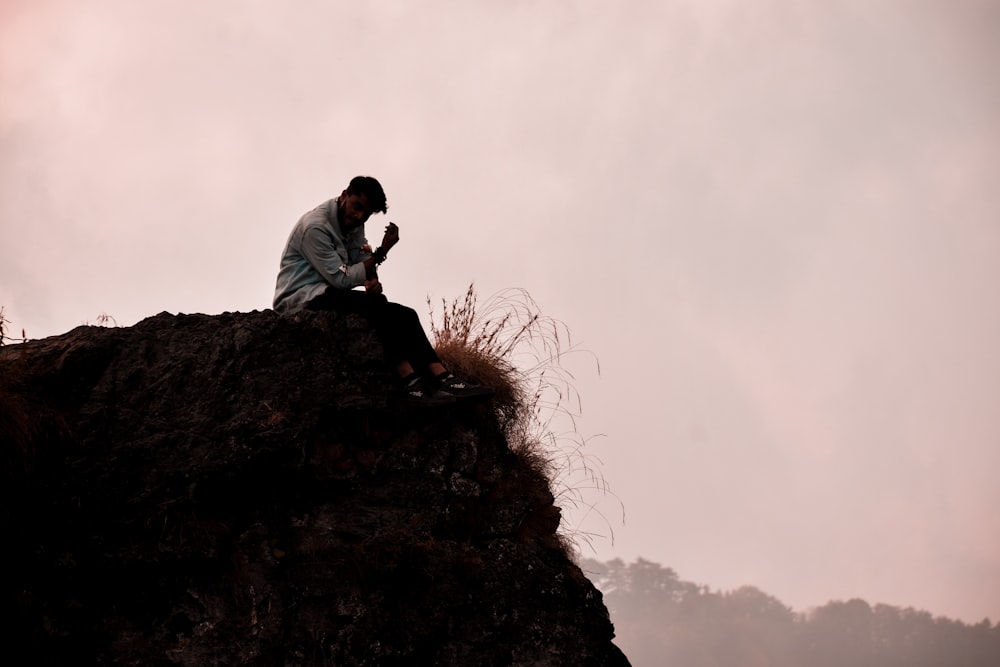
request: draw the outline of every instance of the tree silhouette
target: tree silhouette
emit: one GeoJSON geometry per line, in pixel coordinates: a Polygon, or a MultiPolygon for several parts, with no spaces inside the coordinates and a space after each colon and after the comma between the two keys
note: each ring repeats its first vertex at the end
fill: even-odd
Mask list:
{"type": "Polygon", "coordinates": [[[636,667],[900,667],[997,667],[1000,663],[1000,625],[993,625],[988,618],[973,626],[918,610],[879,604],[872,606],[864,600],[833,601],[804,613],[797,613],[773,597],[749,585],[726,593],[681,580],[674,570],[643,558],[627,564],[618,559],[605,563],[585,558],[580,564],[601,591],[616,627],[617,642],[636,667]]]}

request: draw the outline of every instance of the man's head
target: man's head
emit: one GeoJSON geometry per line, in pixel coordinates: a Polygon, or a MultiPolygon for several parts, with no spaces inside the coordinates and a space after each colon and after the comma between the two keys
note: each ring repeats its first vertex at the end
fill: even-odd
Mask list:
{"type": "Polygon", "coordinates": [[[364,224],[372,213],[379,212],[385,213],[387,209],[386,198],[381,185],[375,178],[367,176],[358,176],[353,178],[340,197],[338,203],[338,216],[341,224],[346,230],[364,224]]]}

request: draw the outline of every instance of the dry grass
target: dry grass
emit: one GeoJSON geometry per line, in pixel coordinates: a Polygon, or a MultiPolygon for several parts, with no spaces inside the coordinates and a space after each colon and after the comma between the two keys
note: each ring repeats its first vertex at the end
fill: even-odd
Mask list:
{"type": "Polygon", "coordinates": [[[24,329],[21,330],[21,338],[12,337],[8,335],[8,328],[11,323],[6,317],[4,307],[0,305],[0,348],[9,342],[25,342],[28,340],[24,329]]]}
{"type": "MultiPolygon", "coordinates": [[[[22,327],[20,338],[11,336],[8,333],[11,322],[7,319],[4,307],[0,305],[0,348],[9,343],[17,343],[26,342],[29,340],[24,329],[22,327]]],[[[113,326],[117,327],[119,326],[115,318],[105,312],[101,312],[96,318],[95,325],[105,327],[113,326]]],[[[82,323],[90,326],[89,320],[82,323]]]]}
{"type": "Polygon", "coordinates": [[[548,421],[557,413],[573,418],[579,414],[580,401],[573,384],[573,375],[560,364],[565,355],[576,350],[571,341],[568,328],[562,323],[542,314],[531,296],[524,289],[508,289],[493,295],[480,307],[474,285],[470,285],[463,297],[448,304],[442,300],[442,314],[438,320],[429,299],[431,331],[436,349],[446,366],[457,374],[496,389],[494,404],[502,428],[516,450],[528,447],[548,421]]]}
{"type": "MultiPolygon", "coordinates": [[[[97,317],[93,326],[110,327],[118,327],[119,325],[113,316],[110,315],[105,312],[101,312],[97,317]]],[[[92,324],[88,321],[83,323],[90,326],[92,324]]]]}
{"type": "MultiPolygon", "coordinates": [[[[501,427],[513,451],[548,479],[559,504],[585,507],[600,515],[596,502],[586,500],[595,492],[603,496],[612,495],[593,458],[584,451],[587,440],[577,432],[576,419],[581,413],[581,403],[573,374],[562,364],[569,354],[590,356],[599,374],[599,363],[593,354],[576,346],[572,341],[568,327],[560,321],[542,314],[536,302],[525,289],[508,289],[492,295],[480,306],[474,285],[470,285],[464,296],[449,303],[442,300],[442,312],[438,317],[429,298],[430,327],[436,350],[446,366],[458,375],[495,389],[494,408],[501,427]]],[[[576,546],[579,541],[591,542],[592,535],[572,530],[561,536],[565,544],[576,546]]]]}

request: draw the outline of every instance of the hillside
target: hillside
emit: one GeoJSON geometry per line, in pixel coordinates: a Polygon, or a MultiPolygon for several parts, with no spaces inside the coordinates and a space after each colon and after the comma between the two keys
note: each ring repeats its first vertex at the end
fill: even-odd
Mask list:
{"type": "Polygon", "coordinates": [[[486,405],[427,412],[402,412],[386,402],[391,386],[374,336],[360,317],[312,312],[290,320],[266,311],[213,316],[160,314],[127,328],[80,327],[60,336],[0,348],[0,434],[5,467],[0,524],[6,542],[2,593],[7,654],[34,664],[197,665],[629,665],[612,641],[614,632],[600,594],[567,555],[556,534],[560,516],[545,478],[510,450],[486,405]]]}
{"type": "Polygon", "coordinates": [[[605,563],[585,558],[580,564],[602,590],[619,632],[617,641],[635,664],[645,667],[719,667],[733,665],[747,667],[995,667],[1000,664],[1000,626],[985,619],[972,626],[920,610],[855,599],[830,602],[805,612],[796,612],[776,598],[750,585],[731,591],[713,591],[706,586],[682,580],[673,569],[642,559],[627,564],[618,559],[605,563]]]}

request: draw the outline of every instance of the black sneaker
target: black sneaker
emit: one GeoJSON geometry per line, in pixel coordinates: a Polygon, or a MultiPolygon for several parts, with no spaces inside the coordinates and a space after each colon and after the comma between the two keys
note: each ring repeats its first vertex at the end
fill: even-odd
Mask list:
{"type": "Polygon", "coordinates": [[[418,407],[434,407],[454,404],[456,400],[454,396],[441,390],[429,390],[420,378],[416,378],[404,386],[401,390],[398,397],[398,403],[409,406],[418,407]]]}
{"type": "Polygon", "coordinates": [[[475,384],[462,380],[449,372],[435,379],[440,391],[444,392],[460,400],[478,398],[483,399],[491,397],[495,394],[495,390],[487,386],[475,384]]]}

